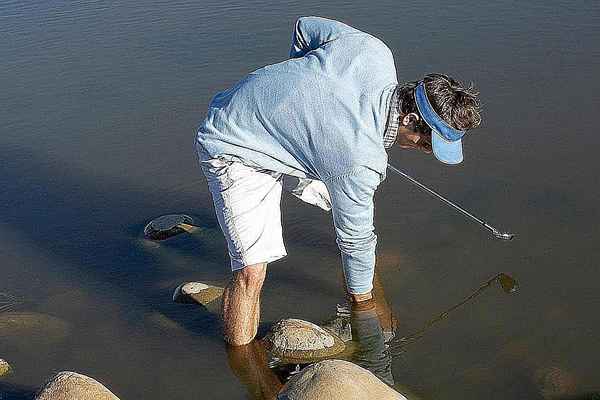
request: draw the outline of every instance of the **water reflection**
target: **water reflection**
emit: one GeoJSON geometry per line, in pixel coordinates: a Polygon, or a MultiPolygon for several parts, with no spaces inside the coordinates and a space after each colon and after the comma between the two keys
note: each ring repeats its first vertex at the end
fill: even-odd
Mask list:
{"type": "Polygon", "coordinates": [[[498,273],[493,277],[484,282],[481,286],[472,293],[457,303],[433,318],[427,321],[419,330],[397,339],[390,342],[390,349],[392,352],[396,352],[400,350],[405,346],[418,340],[425,335],[428,330],[441,321],[448,318],[450,314],[470,302],[476,298],[495,283],[499,283],[504,293],[509,294],[515,293],[518,288],[518,282],[512,277],[505,273],[498,273]]]}
{"type": "Polygon", "coordinates": [[[227,345],[228,365],[236,376],[245,387],[249,396],[253,400],[271,400],[276,399],[277,394],[283,385],[281,380],[269,366],[269,357],[265,348],[261,342],[255,339],[247,345],[239,346],[233,346],[227,345]]]}
{"type": "Polygon", "coordinates": [[[392,373],[392,356],[386,351],[387,347],[385,341],[384,332],[374,303],[369,301],[369,305],[361,307],[353,307],[351,314],[351,322],[352,336],[353,340],[356,344],[356,349],[352,356],[352,361],[358,365],[370,371],[390,386],[394,385],[394,377],[392,373]]]}

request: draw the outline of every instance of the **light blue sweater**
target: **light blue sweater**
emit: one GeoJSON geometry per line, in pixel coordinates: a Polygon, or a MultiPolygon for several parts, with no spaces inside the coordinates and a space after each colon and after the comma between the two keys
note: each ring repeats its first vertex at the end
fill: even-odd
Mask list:
{"type": "Polygon", "coordinates": [[[375,259],[376,237],[373,224],[373,196],[378,185],[385,177],[387,155],[383,145],[383,137],[391,94],[397,84],[396,72],[392,53],[382,41],[368,34],[336,21],[315,17],[303,17],[296,22],[292,40],[291,59],[256,70],[231,88],[218,94],[212,99],[206,118],[199,127],[197,141],[211,156],[240,161],[249,165],[301,177],[321,180],[326,186],[331,197],[333,218],[348,288],[351,293],[364,293],[371,290],[375,259]]]}

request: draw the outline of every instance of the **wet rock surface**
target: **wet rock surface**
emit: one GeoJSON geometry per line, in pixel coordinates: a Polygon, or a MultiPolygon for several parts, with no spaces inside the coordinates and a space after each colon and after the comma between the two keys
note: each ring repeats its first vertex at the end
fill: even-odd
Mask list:
{"type": "Polygon", "coordinates": [[[144,227],[144,237],[148,239],[157,241],[164,240],[182,233],[185,232],[190,232],[197,228],[193,226],[193,219],[191,216],[183,214],[170,214],[161,216],[153,220],[144,227]]]}
{"type": "Polygon", "coordinates": [[[36,400],[119,400],[119,398],[95,379],[89,377],[75,372],[63,371],[54,376],[51,380],[44,385],[35,399],[36,400]]]}
{"type": "Polygon", "coordinates": [[[177,303],[182,303],[191,304],[196,303],[205,306],[223,296],[224,288],[211,285],[199,282],[188,282],[182,284],[175,289],[173,296],[173,301],[177,303]]]}
{"type": "Polygon", "coordinates": [[[0,377],[2,377],[8,375],[11,371],[12,370],[11,366],[7,361],[0,358],[0,377]]]}
{"type": "Polygon", "coordinates": [[[320,327],[310,322],[297,319],[283,319],[274,324],[269,333],[265,336],[264,341],[267,348],[274,356],[284,361],[302,363],[309,362],[328,357],[338,354],[344,350],[345,346],[344,342],[335,334],[320,327]]]}
{"type": "Polygon", "coordinates": [[[347,361],[339,360],[325,360],[309,366],[289,380],[279,393],[277,399],[282,400],[332,400],[336,399],[353,400],[407,400],[404,396],[392,389],[367,370],[347,361]]]}

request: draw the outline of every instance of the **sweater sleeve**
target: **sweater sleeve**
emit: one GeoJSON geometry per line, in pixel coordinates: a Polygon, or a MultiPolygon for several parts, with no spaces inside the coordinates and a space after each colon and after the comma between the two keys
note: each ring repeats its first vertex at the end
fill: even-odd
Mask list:
{"type": "Polygon", "coordinates": [[[302,57],[307,53],[320,47],[324,44],[338,38],[341,34],[349,32],[359,32],[359,31],[347,25],[337,21],[319,17],[301,17],[296,22],[292,39],[292,44],[289,57],[294,58],[302,57]]]}
{"type": "Polygon", "coordinates": [[[331,198],[333,219],[336,233],[336,240],[341,253],[342,263],[348,291],[353,294],[362,294],[371,291],[375,264],[375,251],[377,238],[374,232],[374,194],[381,179],[380,174],[366,167],[354,168],[351,173],[330,179],[325,182],[331,198]]]}

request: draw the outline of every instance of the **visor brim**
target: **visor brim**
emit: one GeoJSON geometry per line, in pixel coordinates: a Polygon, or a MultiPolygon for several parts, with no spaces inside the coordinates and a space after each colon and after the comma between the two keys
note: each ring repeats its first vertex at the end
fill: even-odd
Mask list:
{"type": "Polygon", "coordinates": [[[458,140],[452,142],[445,139],[438,133],[434,130],[432,130],[432,149],[433,153],[438,160],[443,163],[452,165],[459,164],[463,161],[462,140],[458,140]]]}

